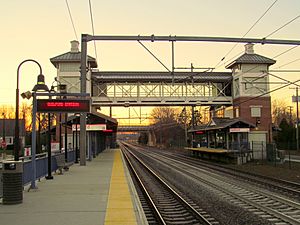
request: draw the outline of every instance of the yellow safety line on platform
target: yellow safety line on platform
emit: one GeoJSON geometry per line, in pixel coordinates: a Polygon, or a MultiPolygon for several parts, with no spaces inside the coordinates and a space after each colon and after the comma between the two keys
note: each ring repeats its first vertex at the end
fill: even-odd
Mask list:
{"type": "Polygon", "coordinates": [[[105,221],[105,225],[137,225],[135,216],[134,209],[127,181],[126,179],[120,150],[116,150],[114,154],[114,162],[112,171],[110,187],[107,207],[105,221]]]}
{"type": "Polygon", "coordinates": [[[229,151],[227,150],[222,149],[208,148],[204,147],[194,148],[185,147],[185,149],[195,151],[197,151],[211,153],[229,153],[229,151]]]}

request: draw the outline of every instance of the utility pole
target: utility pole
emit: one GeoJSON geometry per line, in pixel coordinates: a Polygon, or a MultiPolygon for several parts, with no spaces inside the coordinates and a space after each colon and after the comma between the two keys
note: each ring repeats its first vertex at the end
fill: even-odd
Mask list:
{"type": "Polygon", "coordinates": [[[289,107],[289,122],[291,125],[292,121],[292,110],[293,106],[287,106],[288,109],[289,107]]]}
{"type": "Polygon", "coordinates": [[[195,140],[195,136],[194,127],[195,123],[194,108],[196,106],[192,105],[192,130],[193,128],[192,137],[192,147],[196,147],[194,145],[195,140]]]}
{"type": "Polygon", "coordinates": [[[296,89],[296,96],[292,96],[292,102],[296,102],[296,125],[295,123],[296,129],[296,150],[299,151],[299,106],[298,108],[299,102],[299,88],[298,86],[295,88],[290,88],[292,89],[296,89]]]}

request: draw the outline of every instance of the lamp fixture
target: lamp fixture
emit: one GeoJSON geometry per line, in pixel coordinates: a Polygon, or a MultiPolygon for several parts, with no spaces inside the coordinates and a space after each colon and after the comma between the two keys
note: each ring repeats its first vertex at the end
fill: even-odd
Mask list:
{"type": "Polygon", "coordinates": [[[45,83],[45,78],[43,74],[39,74],[37,78],[37,83],[32,90],[33,91],[35,92],[40,91],[44,91],[49,92],[49,88],[48,87],[45,83]]]}

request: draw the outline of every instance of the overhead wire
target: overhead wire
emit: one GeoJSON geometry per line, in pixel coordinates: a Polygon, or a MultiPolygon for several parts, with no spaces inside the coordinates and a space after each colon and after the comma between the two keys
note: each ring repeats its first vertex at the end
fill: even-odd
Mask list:
{"type": "MultiPolygon", "coordinates": [[[[273,74],[269,73],[262,73],[262,76],[257,77],[256,79],[252,81],[252,82],[256,80],[260,79],[268,75],[270,75],[279,79],[286,81],[287,83],[286,85],[279,87],[267,92],[263,93],[262,94],[243,101],[238,103],[237,105],[239,105],[241,104],[263,96],[271,93],[286,87],[292,85],[300,86],[297,84],[300,80],[300,79],[292,82],[288,80],[281,78],[273,74]]],[[[299,46],[293,46],[293,47],[287,50],[282,53],[279,54],[272,58],[273,59],[274,59],[291,50],[299,46]]],[[[253,70],[259,66],[258,64],[257,66],[255,66],[246,71],[241,74],[240,75],[244,74],[252,70],[253,70]]],[[[298,59],[296,60],[300,60],[300,59],[298,59]]]]}
{"type": "MultiPolygon", "coordinates": [[[[273,89],[272,91],[266,92],[262,94],[249,99],[247,99],[235,105],[239,105],[242,103],[244,103],[263,96],[271,93],[286,87],[290,85],[293,85],[300,86],[296,83],[300,81],[300,80],[297,80],[293,82],[290,81],[279,77],[275,75],[270,73],[266,73],[262,72],[262,76],[258,76],[257,78],[252,81],[253,82],[256,80],[263,78],[268,75],[270,75],[279,79],[286,81],[287,83],[286,85],[273,89]]],[[[287,50],[283,51],[282,53],[278,54],[271,59],[279,58],[278,57],[283,55],[292,50],[298,47],[299,45],[291,47],[287,50]]],[[[244,74],[253,70],[259,67],[261,65],[256,65],[246,71],[241,73],[240,75],[244,74]]],[[[300,58],[291,62],[289,63],[300,60],[300,58]]]]}
{"type": "MultiPolygon", "coordinates": [[[[277,58],[281,56],[298,47],[299,47],[299,45],[295,45],[297,46],[294,46],[278,54],[271,58],[273,59],[277,58]]],[[[300,17],[300,15],[291,20],[283,26],[282,26],[274,31],[275,32],[269,33],[271,34],[265,37],[268,37],[273,34],[280,30],[281,29],[286,26],[300,17]]],[[[258,67],[260,65],[257,65],[242,73],[241,75],[251,71],[258,67]]],[[[263,74],[263,76],[260,76],[256,79],[254,81],[262,78],[267,75],[269,74],[263,74]]],[[[297,61],[300,60],[300,59],[296,59],[291,62],[284,65],[284,66],[297,61]]],[[[276,2],[275,0],[274,5],[276,2]]],[[[274,4],[270,5],[273,6],[273,5],[274,4]]],[[[279,78],[278,76],[277,78],[279,78]]]]}
{"type": "MultiPolygon", "coordinates": [[[[297,19],[300,18],[300,15],[297,16],[288,22],[286,23],[282,26],[278,28],[274,31],[272,32],[268,35],[263,38],[265,39],[276,33],[280,30],[282,29],[297,19]]],[[[272,58],[277,58],[281,56],[298,47],[300,46],[298,45],[296,46],[294,46],[290,48],[275,56],[272,58]]],[[[299,60],[300,59],[297,59],[289,63],[283,65],[283,66],[277,67],[280,68],[284,66],[288,65],[289,65],[289,64],[299,60]]]]}
{"type": "Polygon", "coordinates": [[[291,64],[300,60],[300,58],[297,59],[292,61],[291,61],[282,65],[275,68],[275,69],[279,69],[283,67],[291,64]]]}
{"type": "Polygon", "coordinates": [[[276,88],[272,90],[261,94],[257,96],[255,96],[249,99],[247,99],[238,103],[238,104],[233,105],[236,106],[237,106],[241,104],[249,101],[263,96],[279,90],[286,87],[294,84],[295,86],[296,84],[296,83],[300,82],[300,79],[297,80],[292,82],[290,82],[287,84],[281,87],[276,88]]]}
{"type": "Polygon", "coordinates": [[[227,62],[224,62],[225,65],[229,62],[236,58],[244,53],[244,51],[242,51],[240,52],[226,61],[227,62]]]}
{"type": "MultiPolygon", "coordinates": [[[[255,22],[248,30],[241,38],[241,39],[245,37],[257,24],[267,13],[275,4],[278,0],[275,0],[267,9],[255,22]]],[[[233,51],[238,44],[237,42],[225,55],[216,65],[215,68],[218,68],[219,64],[233,51]]]]}
{"type": "Polygon", "coordinates": [[[76,40],[78,41],[78,38],[76,30],[72,16],[70,8],[68,2],[68,0],[65,0],[69,15],[72,25],[76,40]]]}
{"type": "Polygon", "coordinates": [[[288,49],[277,55],[273,57],[274,58],[272,59],[277,58],[281,56],[294,49],[300,46],[298,45],[296,46],[294,46],[288,49]]]}
{"type": "MultiPolygon", "coordinates": [[[[90,17],[92,29],[93,37],[95,34],[94,25],[94,21],[92,11],[91,0],[89,0],[89,7],[90,17]]],[[[96,46],[96,42],[94,39],[93,44],[94,42],[94,46],[96,61],[98,62],[97,50],[96,46]]]]}
{"type": "Polygon", "coordinates": [[[297,16],[291,20],[280,27],[263,38],[265,38],[265,39],[276,33],[280,30],[282,29],[297,19],[300,18],[300,15],[297,16]]]}

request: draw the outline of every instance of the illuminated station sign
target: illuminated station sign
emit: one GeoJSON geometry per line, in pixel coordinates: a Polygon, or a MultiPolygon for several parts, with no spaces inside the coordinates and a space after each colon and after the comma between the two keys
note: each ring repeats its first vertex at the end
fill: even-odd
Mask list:
{"type": "Polygon", "coordinates": [[[82,112],[89,112],[90,108],[90,101],[86,99],[38,99],[37,102],[37,112],[67,112],[71,113],[82,112]]]}
{"type": "MultiPolygon", "coordinates": [[[[102,131],[107,130],[106,125],[107,124],[86,124],[86,131],[102,131]]],[[[73,124],[72,127],[72,131],[80,131],[80,124],[73,124]],[[76,128],[77,125],[77,130],[76,128]]]]}

